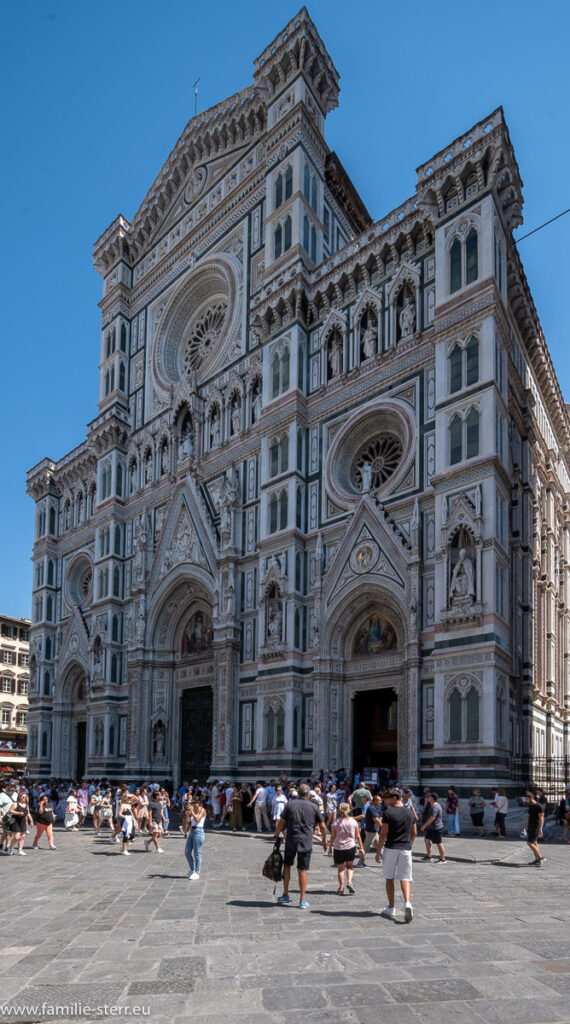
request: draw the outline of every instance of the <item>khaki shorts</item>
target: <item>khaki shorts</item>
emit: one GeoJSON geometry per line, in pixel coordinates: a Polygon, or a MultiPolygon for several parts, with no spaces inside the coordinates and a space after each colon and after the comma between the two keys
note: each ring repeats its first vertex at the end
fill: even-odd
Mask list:
{"type": "Polygon", "coordinates": [[[412,850],[388,849],[384,846],[382,863],[383,867],[383,879],[413,882],[412,871],[412,850]]]}

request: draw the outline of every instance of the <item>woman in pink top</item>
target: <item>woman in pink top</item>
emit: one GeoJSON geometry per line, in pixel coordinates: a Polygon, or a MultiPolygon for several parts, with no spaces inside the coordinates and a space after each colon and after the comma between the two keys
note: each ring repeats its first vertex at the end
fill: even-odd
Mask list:
{"type": "Polygon", "coordinates": [[[345,895],[344,876],[346,868],[346,886],[350,894],[355,894],[355,889],[352,883],[353,877],[354,860],[358,848],[363,858],[364,854],[358,821],[350,815],[350,805],[344,801],[339,807],[338,812],[339,816],[332,826],[331,831],[331,842],[334,852],[334,862],[337,867],[339,888],[337,890],[337,895],[345,895]]]}

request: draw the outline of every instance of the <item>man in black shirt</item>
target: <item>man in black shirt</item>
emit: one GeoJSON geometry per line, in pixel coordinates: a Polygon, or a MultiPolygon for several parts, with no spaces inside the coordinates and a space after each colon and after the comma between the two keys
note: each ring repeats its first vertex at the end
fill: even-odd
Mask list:
{"type": "Polygon", "coordinates": [[[394,904],[395,896],[394,879],[399,879],[405,903],[405,922],[410,923],[414,917],[411,901],[412,866],[412,848],[417,832],[415,816],[410,809],[403,806],[401,790],[392,786],[385,795],[387,810],[383,813],[376,857],[376,862],[380,861],[383,849],[383,874],[385,881],[388,904],[382,912],[383,916],[393,919],[396,913],[394,904]]]}
{"type": "Polygon", "coordinates": [[[309,909],[309,904],[306,898],[307,876],[311,856],[314,830],[317,826],[321,832],[323,848],[327,848],[327,830],[316,804],[308,799],[310,788],[305,784],[301,784],[298,789],[298,799],[290,800],[285,806],[276,824],[275,833],[276,838],[286,829],[284,857],[283,884],[283,894],[277,901],[281,904],[291,903],[288,893],[291,869],[296,854],[300,893],[300,909],[309,909]]]}
{"type": "Polygon", "coordinates": [[[533,853],[535,858],[531,865],[540,867],[545,863],[545,859],[541,854],[538,844],[538,839],[543,837],[543,829],[544,811],[543,807],[536,799],[535,795],[531,790],[527,790],[525,798],[528,808],[528,816],[525,823],[527,834],[527,844],[533,853]]]}

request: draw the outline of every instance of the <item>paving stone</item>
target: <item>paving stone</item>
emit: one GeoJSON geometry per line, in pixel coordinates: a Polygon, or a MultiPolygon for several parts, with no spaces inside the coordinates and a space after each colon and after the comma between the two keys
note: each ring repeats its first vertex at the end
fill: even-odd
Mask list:
{"type": "Polygon", "coordinates": [[[187,957],[164,958],[161,962],[158,973],[158,977],[162,979],[169,979],[185,977],[190,977],[196,974],[205,974],[206,966],[206,961],[204,957],[195,957],[189,956],[187,957]]]}
{"type": "Polygon", "coordinates": [[[288,988],[278,987],[264,989],[262,993],[263,1006],[268,1010],[273,1011],[294,1009],[307,1010],[325,1006],[327,1002],[321,990],[316,986],[306,986],[292,985],[288,988]]]}
{"type": "Polygon", "coordinates": [[[481,994],[466,980],[458,978],[440,978],[434,973],[432,983],[421,988],[414,986],[407,986],[389,982],[385,983],[385,988],[393,997],[395,1001],[407,1003],[423,1003],[435,1000],[442,1002],[449,1000],[465,1000],[478,998],[481,994]]]}

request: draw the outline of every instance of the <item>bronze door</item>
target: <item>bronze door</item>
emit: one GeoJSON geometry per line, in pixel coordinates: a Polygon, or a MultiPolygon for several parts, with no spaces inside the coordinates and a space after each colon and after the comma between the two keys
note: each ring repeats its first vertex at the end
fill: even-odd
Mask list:
{"type": "Polygon", "coordinates": [[[183,691],[181,702],[181,733],[180,776],[179,783],[186,781],[191,782],[195,777],[202,783],[209,777],[212,757],[213,693],[209,686],[196,689],[183,691]]]}

